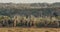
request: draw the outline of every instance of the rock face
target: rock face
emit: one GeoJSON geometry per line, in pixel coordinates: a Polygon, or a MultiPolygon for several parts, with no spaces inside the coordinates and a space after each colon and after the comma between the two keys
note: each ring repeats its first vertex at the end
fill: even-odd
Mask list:
{"type": "Polygon", "coordinates": [[[17,14],[20,15],[30,15],[39,16],[43,15],[41,16],[52,16],[55,11],[59,16],[60,14],[60,3],[51,3],[53,4],[45,3],[29,3],[25,4],[19,3],[21,4],[9,3],[0,3],[0,15],[2,15],[13,16],[17,14]]]}

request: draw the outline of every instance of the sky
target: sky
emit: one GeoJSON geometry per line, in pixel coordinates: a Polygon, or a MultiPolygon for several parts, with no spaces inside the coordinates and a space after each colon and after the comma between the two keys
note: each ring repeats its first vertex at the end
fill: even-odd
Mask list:
{"type": "Polygon", "coordinates": [[[43,3],[44,2],[49,3],[60,2],[60,0],[0,0],[0,3],[11,3],[9,2],[16,3],[43,3]]]}

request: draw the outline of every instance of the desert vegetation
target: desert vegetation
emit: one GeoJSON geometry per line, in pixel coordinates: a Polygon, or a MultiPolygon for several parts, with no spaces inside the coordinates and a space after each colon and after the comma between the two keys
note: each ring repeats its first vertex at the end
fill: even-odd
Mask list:
{"type": "Polygon", "coordinates": [[[32,15],[30,16],[25,16],[15,15],[14,17],[4,16],[0,16],[0,27],[47,27],[56,28],[60,27],[60,17],[59,19],[60,16],[55,15],[54,17],[47,17],[49,16],[41,17],[36,17],[32,15]]]}
{"type": "Polygon", "coordinates": [[[44,17],[36,17],[32,15],[30,17],[28,16],[29,17],[25,16],[15,15],[14,17],[4,16],[0,16],[0,31],[3,32],[60,32],[60,27],[59,29],[60,25],[60,20],[59,22],[60,18],[58,17],[60,17],[59,15],[56,19],[56,17],[46,17],[48,16],[44,17]]]}

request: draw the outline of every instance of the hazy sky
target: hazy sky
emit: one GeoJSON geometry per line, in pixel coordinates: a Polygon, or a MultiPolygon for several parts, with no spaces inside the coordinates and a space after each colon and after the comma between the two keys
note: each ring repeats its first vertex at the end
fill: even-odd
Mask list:
{"type": "Polygon", "coordinates": [[[16,3],[35,3],[46,2],[51,3],[56,2],[60,2],[60,0],[0,0],[0,2],[7,3],[11,2],[16,3]]]}

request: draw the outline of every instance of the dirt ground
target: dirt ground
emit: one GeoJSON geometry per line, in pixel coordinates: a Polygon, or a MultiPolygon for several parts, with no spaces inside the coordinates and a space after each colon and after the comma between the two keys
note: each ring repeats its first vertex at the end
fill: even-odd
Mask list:
{"type": "Polygon", "coordinates": [[[26,28],[16,27],[12,28],[14,27],[10,28],[0,28],[0,32],[60,32],[60,28],[26,28]]]}

